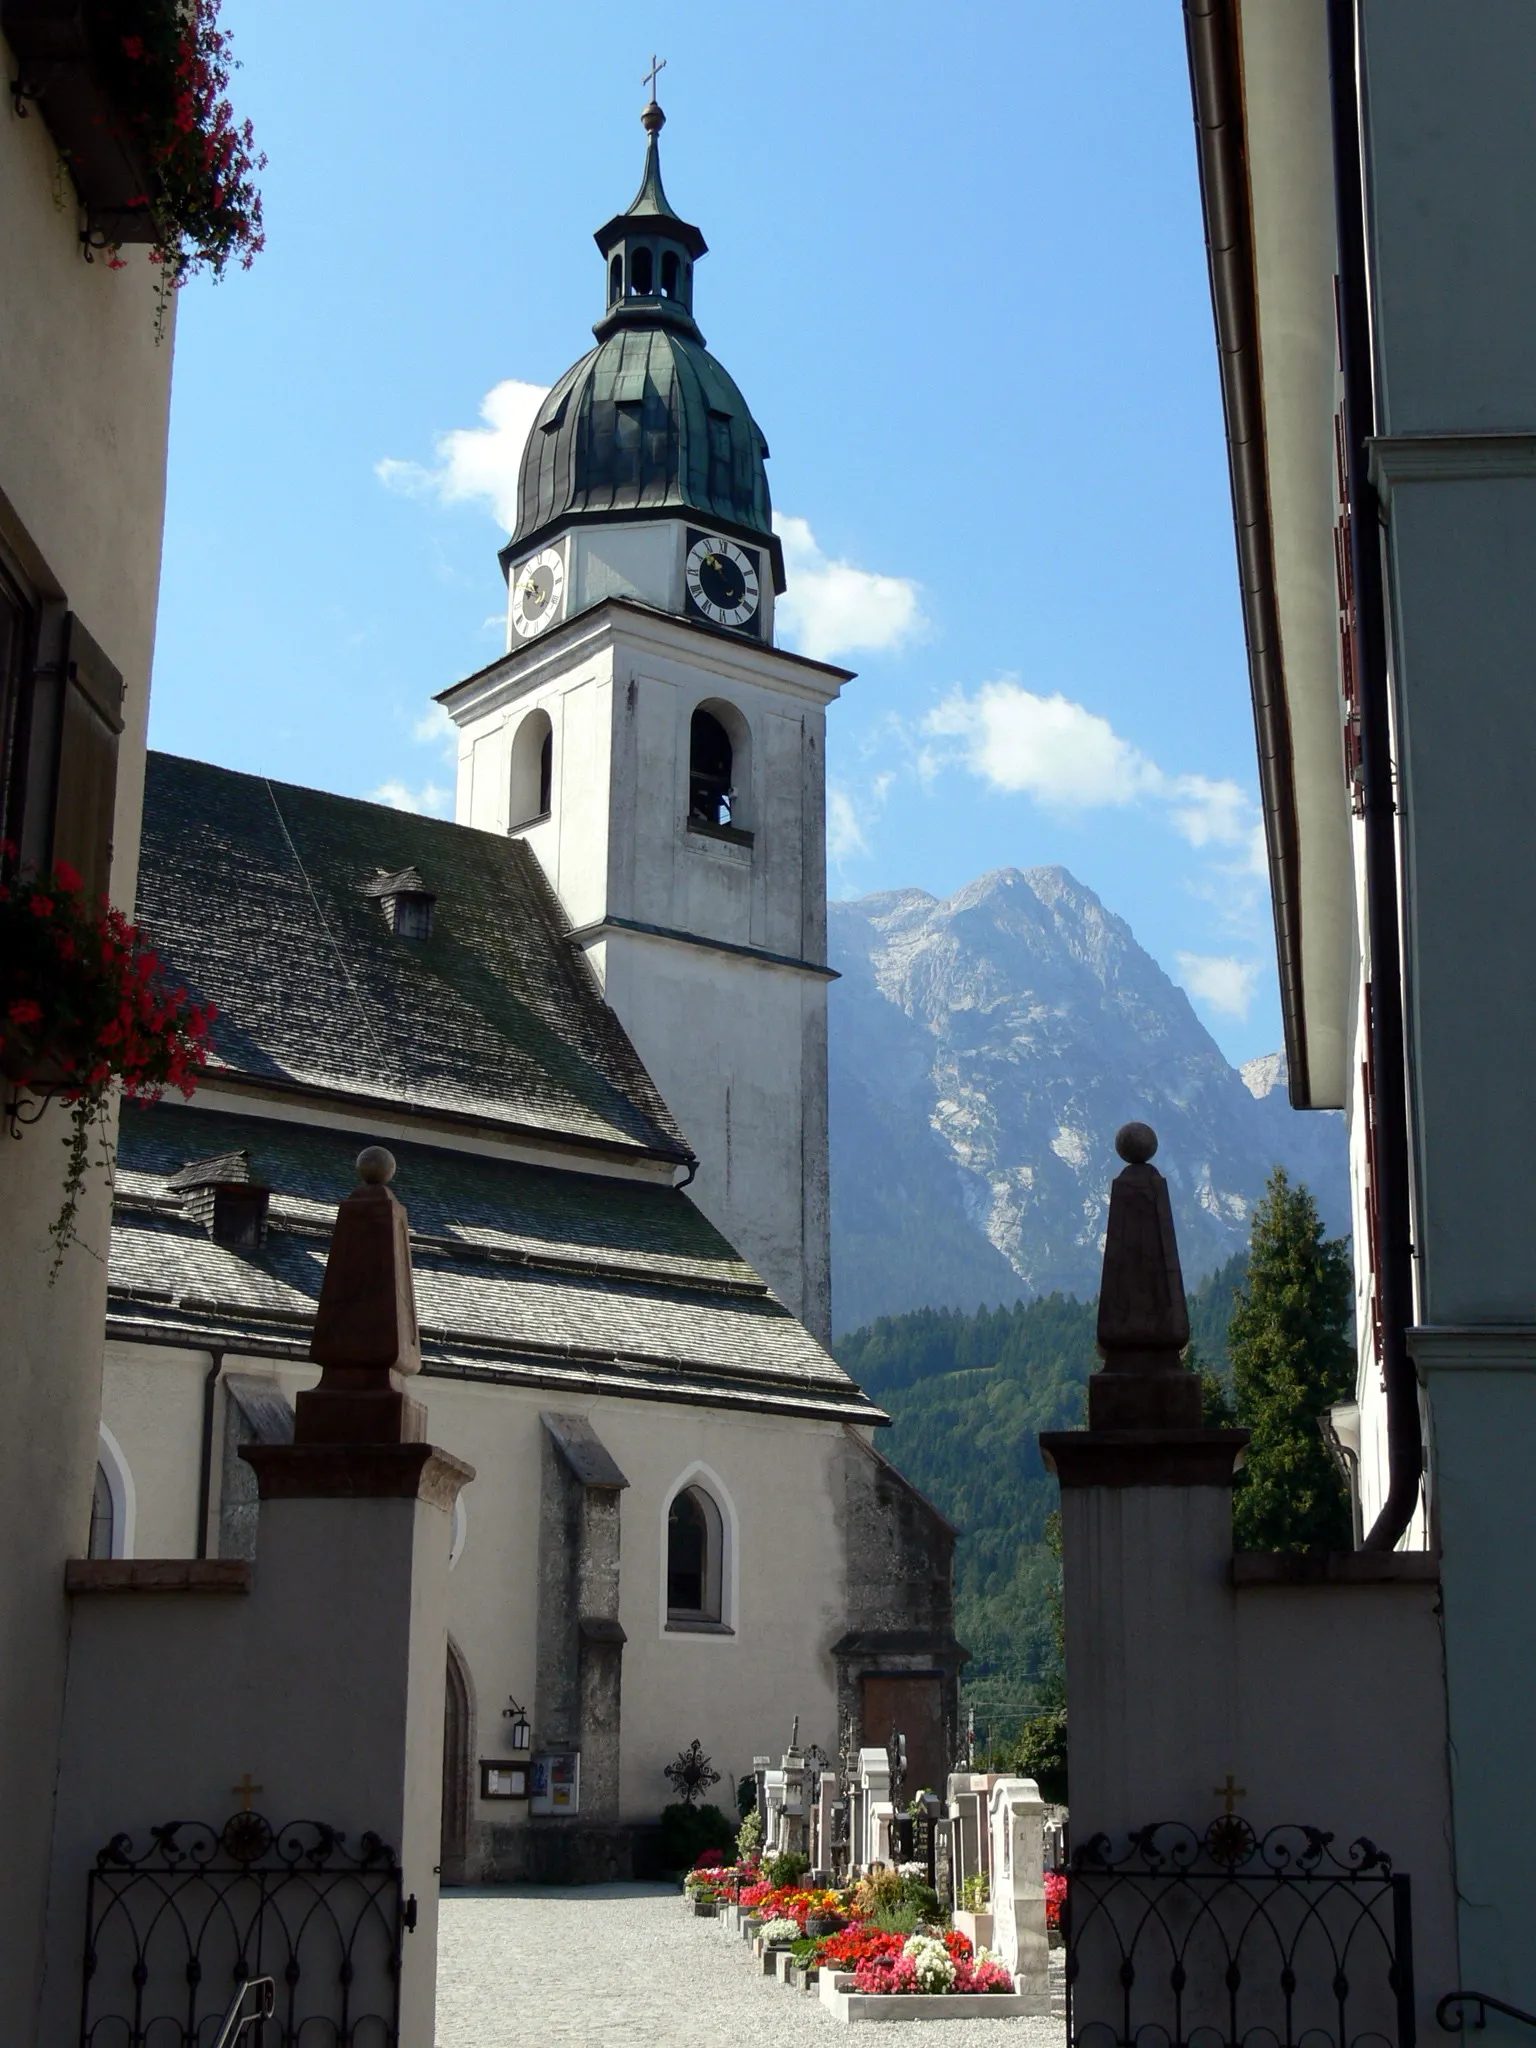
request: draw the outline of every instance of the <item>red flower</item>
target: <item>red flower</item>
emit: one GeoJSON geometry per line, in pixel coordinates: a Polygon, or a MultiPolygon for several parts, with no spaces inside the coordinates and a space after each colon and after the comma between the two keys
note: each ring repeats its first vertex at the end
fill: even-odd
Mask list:
{"type": "Polygon", "coordinates": [[[7,1013],[12,1021],[21,1025],[31,1025],[40,1022],[43,1014],[41,1005],[30,999],[16,999],[9,1004],[7,1013]]]}
{"type": "Polygon", "coordinates": [[[121,44],[124,54],[134,60],[142,59],[144,52],[143,39],[138,34],[122,37],[121,44]]]}
{"type": "Polygon", "coordinates": [[[44,919],[52,916],[54,911],[54,904],[51,898],[39,894],[32,897],[30,906],[32,914],[40,919],[44,919]]]}

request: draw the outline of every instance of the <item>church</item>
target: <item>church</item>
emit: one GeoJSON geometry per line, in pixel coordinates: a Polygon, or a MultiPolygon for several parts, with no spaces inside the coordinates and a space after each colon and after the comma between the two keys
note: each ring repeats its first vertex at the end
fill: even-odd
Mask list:
{"type": "Polygon", "coordinates": [[[882,1415],[830,1356],[824,807],[825,716],[850,674],[774,646],[774,602],[785,586],[758,423],[695,324],[694,273],[707,245],[664,193],[654,101],[637,197],[597,232],[603,305],[592,348],[550,391],[523,453],[516,529],[501,554],[509,591],[507,653],[439,696],[460,733],[456,821],[437,820],[158,754],[148,759],[137,917],[172,974],[218,1011],[209,1070],[193,1102],[124,1109],[116,1181],[93,1555],[247,1559],[255,1552],[256,1486],[240,1447],[290,1439],[330,1231],[362,1148],[387,1146],[410,1223],[430,1439],[477,1468],[452,1519],[442,1867],[447,1882],[628,1876],[637,1834],[674,1796],[665,1767],[697,1739],[721,1776],[718,1798],[799,1728],[825,1751],[906,1733],[913,1786],[941,1784],[956,1754],[960,1649],[953,1634],[952,1529],[877,1450],[882,1415]]]}

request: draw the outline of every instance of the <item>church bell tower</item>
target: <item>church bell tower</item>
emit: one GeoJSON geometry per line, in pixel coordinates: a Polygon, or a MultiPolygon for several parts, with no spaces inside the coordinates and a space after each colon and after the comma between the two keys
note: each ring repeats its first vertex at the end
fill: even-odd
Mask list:
{"type": "Polygon", "coordinates": [[[523,452],[516,529],[500,556],[508,584],[508,651],[442,697],[460,730],[458,822],[524,838],[556,891],[580,945],[700,1163],[690,1191],[702,1209],[824,1343],[830,1340],[826,1059],[825,714],[850,672],[776,649],[772,607],[785,582],[765,471],[768,444],[735,383],[707,349],[694,316],[694,272],[707,244],[669,205],[660,170],[661,108],[652,100],[641,115],[648,142],[641,185],[632,204],[597,231],[605,299],[593,347],[548,392],[523,452]]]}

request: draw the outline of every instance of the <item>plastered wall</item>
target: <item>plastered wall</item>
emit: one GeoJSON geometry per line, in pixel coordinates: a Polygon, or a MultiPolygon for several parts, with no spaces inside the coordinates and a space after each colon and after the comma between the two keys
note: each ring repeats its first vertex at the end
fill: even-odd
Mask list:
{"type": "MultiPolygon", "coordinates": [[[[125,677],[125,729],[120,744],[112,895],[125,906],[132,901],[162,523],[171,340],[155,345],[153,279],[142,251],[130,254],[124,271],[82,261],[73,191],[39,115],[17,118],[6,99],[0,115],[0,238],[7,284],[0,296],[0,535],[40,597],[68,602],[125,677]]],[[[0,1796],[9,1845],[0,1873],[0,2006],[21,2027],[35,2006],[67,1617],[61,1591],[64,1560],[86,1548],[95,1467],[108,1206],[104,1175],[93,1173],[77,1222],[81,1239],[51,1286],[48,1230],[60,1204],[67,1122],[56,1106],[18,1142],[0,1141],[0,1261],[4,1268],[5,1312],[0,1318],[0,1386],[7,1417],[0,1467],[0,1796]]]]}

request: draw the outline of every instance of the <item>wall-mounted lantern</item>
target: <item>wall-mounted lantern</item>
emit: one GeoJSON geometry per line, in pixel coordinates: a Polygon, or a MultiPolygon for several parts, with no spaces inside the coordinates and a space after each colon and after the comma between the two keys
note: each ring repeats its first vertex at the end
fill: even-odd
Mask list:
{"type": "Polygon", "coordinates": [[[514,1754],[527,1755],[531,1749],[531,1725],[524,1709],[518,1704],[513,1696],[509,1695],[509,1706],[503,1710],[503,1718],[510,1722],[509,1747],[514,1754]]]}

